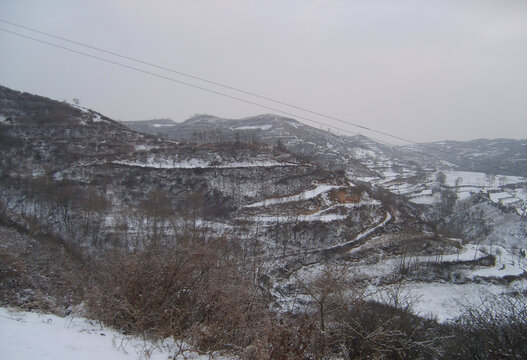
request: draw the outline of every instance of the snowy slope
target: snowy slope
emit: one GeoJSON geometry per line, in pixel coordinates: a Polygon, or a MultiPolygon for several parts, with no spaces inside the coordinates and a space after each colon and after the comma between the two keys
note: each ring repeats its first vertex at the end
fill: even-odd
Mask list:
{"type": "MultiPolygon", "coordinates": [[[[63,318],[50,314],[41,314],[29,312],[21,312],[7,308],[0,308],[0,359],[39,360],[73,359],[80,360],[127,360],[144,359],[159,360],[172,359],[174,354],[178,351],[178,346],[172,341],[167,341],[155,343],[135,337],[123,335],[114,330],[101,326],[97,323],[81,317],[71,317],[63,318]]],[[[226,360],[230,358],[213,354],[201,355],[188,350],[188,346],[182,343],[183,354],[177,355],[176,359],[191,359],[202,360],[211,359],[226,360]]]]}

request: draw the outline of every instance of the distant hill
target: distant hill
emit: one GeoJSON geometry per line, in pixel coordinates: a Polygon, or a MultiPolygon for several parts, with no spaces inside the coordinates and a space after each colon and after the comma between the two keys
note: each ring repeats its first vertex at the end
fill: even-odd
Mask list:
{"type": "MultiPolygon", "coordinates": [[[[363,159],[372,160],[390,159],[397,166],[418,166],[464,171],[474,171],[494,174],[527,176],[527,140],[501,139],[481,139],[469,141],[446,141],[398,146],[387,145],[359,135],[353,136],[340,135],[306,125],[293,119],[271,114],[264,114],[236,120],[224,119],[209,115],[197,115],[181,123],[177,123],[168,119],[122,122],[128,127],[140,132],[157,135],[171,140],[199,143],[224,142],[240,139],[274,145],[279,142],[295,153],[313,157],[320,164],[330,169],[344,169],[364,173],[369,173],[361,164],[363,159]]],[[[370,164],[369,169],[375,170],[376,164],[370,164]]]]}

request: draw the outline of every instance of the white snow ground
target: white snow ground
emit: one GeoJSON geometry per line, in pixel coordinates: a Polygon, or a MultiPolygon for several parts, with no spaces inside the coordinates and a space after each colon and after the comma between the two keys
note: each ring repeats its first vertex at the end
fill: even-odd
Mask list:
{"type": "Polygon", "coordinates": [[[269,206],[275,204],[280,204],[289,202],[293,202],[305,200],[313,198],[321,194],[329,191],[333,189],[341,188],[342,186],[329,185],[325,184],[320,184],[315,189],[307,190],[299,194],[284,197],[265,199],[267,200],[246,205],[246,208],[258,207],[262,207],[269,206]]]}
{"type": "Polygon", "coordinates": [[[269,130],[274,125],[270,124],[267,124],[263,125],[257,125],[243,126],[232,128],[234,130],[269,130]]]}
{"type": "MultiPolygon", "coordinates": [[[[518,176],[493,175],[489,175],[479,172],[455,171],[442,171],[445,175],[445,186],[455,191],[459,201],[468,199],[474,194],[481,193],[487,195],[490,201],[495,203],[514,208],[519,216],[523,216],[527,215],[527,178],[518,176]],[[504,188],[508,185],[514,185],[507,188],[504,188]]],[[[407,179],[393,172],[389,169],[382,172],[382,177],[378,178],[357,178],[357,179],[379,185],[396,194],[405,195],[409,197],[409,201],[413,203],[427,205],[433,205],[441,202],[441,195],[437,192],[433,191],[438,185],[436,180],[438,171],[430,173],[425,181],[416,183],[415,184],[413,179],[407,179]]],[[[349,175],[351,180],[354,177],[349,175]]]]}
{"type": "Polygon", "coordinates": [[[238,168],[261,167],[294,166],[298,166],[298,164],[280,162],[271,160],[230,162],[213,165],[209,161],[200,159],[189,159],[178,161],[171,159],[154,159],[150,157],[145,161],[130,161],[126,160],[118,161],[113,161],[114,164],[147,168],[164,169],[189,169],[200,168],[204,169],[207,168],[238,168]]]}
{"type": "MultiPolygon", "coordinates": [[[[154,343],[142,340],[136,337],[122,335],[114,330],[102,327],[97,323],[84,318],[76,317],[63,318],[50,314],[41,314],[30,312],[21,312],[7,308],[0,308],[0,359],[35,360],[33,359],[46,360],[68,359],[83,360],[140,360],[144,359],[157,360],[171,359],[177,348],[173,341],[165,341],[161,343],[154,343]]],[[[186,350],[183,354],[176,357],[176,359],[187,359],[204,360],[209,359],[225,360],[233,359],[216,355],[202,355],[186,350]]]]}
{"type": "MultiPolygon", "coordinates": [[[[506,293],[519,289],[525,289],[527,283],[523,280],[519,280],[508,286],[503,285],[485,284],[484,286],[475,283],[459,284],[455,284],[443,282],[434,282],[430,283],[420,282],[411,282],[403,284],[400,289],[402,298],[411,301],[413,312],[421,316],[434,318],[443,323],[454,319],[463,313],[466,307],[476,306],[490,296],[505,296],[506,293]]],[[[382,301],[382,292],[377,287],[372,293],[376,295],[371,298],[382,301]]],[[[395,285],[393,286],[384,286],[385,290],[396,287],[401,285],[395,285]]]]}

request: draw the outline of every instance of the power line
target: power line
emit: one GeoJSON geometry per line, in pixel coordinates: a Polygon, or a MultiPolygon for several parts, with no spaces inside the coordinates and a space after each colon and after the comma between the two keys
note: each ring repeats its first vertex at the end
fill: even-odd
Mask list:
{"type": "MultiPolygon", "coordinates": [[[[84,56],[136,71],[152,76],[170,81],[198,89],[204,91],[259,107],[289,116],[300,119],[323,126],[355,135],[361,135],[355,132],[333,125],[329,125],[319,121],[273,107],[211,89],[198,85],[190,83],[136,67],[71,48],[40,39],[29,36],[5,29],[0,28],[0,31],[37,42],[84,56]]],[[[441,152],[483,165],[485,163],[472,159],[450,152],[427,145],[408,140],[393,135],[385,134],[395,138],[439,152],[441,152]]],[[[444,159],[434,155],[425,153],[411,148],[405,148],[404,150],[422,155],[439,160],[444,161],[444,159]]],[[[383,140],[369,137],[378,142],[391,146],[398,146],[394,144],[383,140]]],[[[358,126],[364,129],[369,130],[366,127],[358,126]]],[[[373,131],[383,135],[383,132],[373,131]]],[[[7,22],[5,21],[0,19],[0,21],[7,22]]],[[[359,125],[349,124],[355,126],[359,125]]]]}
{"type": "MultiPolygon", "coordinates": [[[[265,96],[252,92],[200,77],[184,72],[162,66],[146,61],[88,44],[63,37],[9,21],[0,18],[1,22],[47,36],[104,53],[138,63],[183,76],[211,84],[244,94],[302,111],[339,122],[344,124],[353,126],[358,128],[422,147],[439,152],[477,163],[479,161],[449,151],[425,144],[417,142],[407,138],[395,135],[341,119],[337,117],[325,114],[289,103],[265,96]]],[[[278,111],[289,116],[293,116],[308,121],[327,126],[326,124],[260,104],[257,104],[228,95],[179,81],[174,79],[173,81],[186,85],[195,87],[207,91],[213,92],[219,95],[227,96],[233,99],[246,102],[274,111],[278,111]]],[[[357,133],[341,129],[332,125],[333,128],[351,133],[356,135],[357,133]]],[[[32,38],[32,40],[40,41],[50,45],[52,44],[32,38]]],[[[386,144],[395,145],[390,143],[385,142],[386,144]]],[[[63,49],[67,48],[57,46],[63,49]]],[[[91,56],[84,53],[81,54],[91,56]]],[[[66,49],[72,51],[71,49],[66,49]]],[[[100,59],[102,58],[94,57],[100,59]]]]}
{"type": "MultiPolygon", "coordinates": [[[[6,32],[17,36],[41,43],[67,51],[92,58],[143,73],[177,83],[195,88],[235,100],[246,103],[300,119],[330,128],[355,135],[361,135],[353,131],[332,125],[328,125],[322,122],[296,114],[288,112],[272,107],[234,96],[193,84],[142,69],[91,54],[46,41],[4,29],[0,27],[0,31],[6,32]]],[[[405,150],[441,160],[441,158],[436,156],[420,152],[413,149],[405,149],[405,150]]],[[[383,140],[370,137],[371,139],[389,146],[397,146],[394,144],[383,140]]]]}
{"type": "MultiPolygon", "coordinates": [[[[84,52],[46,41],[4,29],[0,28],[1,31],[54,47],[74,53],[109,63],[146,74],[191,87],[225,97],[242,102],[246,103],[290,116],[298,118],[325,126],[329,126],[324,123],[308,118],[304,117],[262,104],[228,94],[183,81],[159,74],[133,66],[122,63],[95,55],[84,52]]],[[[335,129],[357,135],[359,134],[343,128],[332,126],[335,129]]]]}

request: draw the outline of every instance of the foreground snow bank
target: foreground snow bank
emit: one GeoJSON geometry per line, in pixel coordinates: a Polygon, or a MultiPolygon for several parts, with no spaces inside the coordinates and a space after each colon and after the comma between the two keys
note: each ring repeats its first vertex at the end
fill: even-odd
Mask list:
{"type": "MultiPolygon", "coordinates": [[[[96,360],[120,360],[145,359],[158,360],[172,359],[178,347],[172,342],[154,343],[134,337],[123,335],[114,330],[102,327],[94,322],[83,318],[73,317],[63,318],[49,314],[40,314],[29,312],[21,312],[5,308],[0,308],[0,359],[39,360],[57,359],[96,360]]],[[[199,355],[186,350],[183,355],[177,356],[176,359],[229,359],[223,357],[199,355]]]]}

